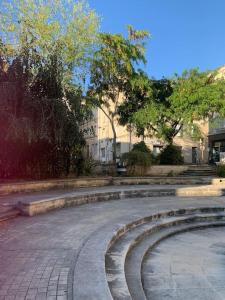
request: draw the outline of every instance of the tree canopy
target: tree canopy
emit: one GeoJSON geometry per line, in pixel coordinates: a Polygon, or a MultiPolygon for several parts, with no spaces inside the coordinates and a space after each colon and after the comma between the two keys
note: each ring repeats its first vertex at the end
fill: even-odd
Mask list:
{"type": "Polygon", "coordinates": [[[0,71],[1,107],[0,116],[1,134],[0,161],[1,177],[22,177],[26,176],[38,178],[42,177],[57,176],[68,173],[72,167],[76,168],[78,155],[84,142],[79,126],[81,122],[88,112],[82,104],[83,92],[80,83],[90,62],[96,46],[98,23],[98,16],[83,2],[78,1],[74,3],[65,1],[21,0],[17,1],[6,1],[0,16],[1,20],[0,71]]]}
{"type": "Polygon", "coordinates": [[[101,109],[108,119],[111,125],[113,133],[113,159],[115,162],[116,154],[116,132],[115,125],[117,113],[117,108],[125,92],[127,83],[134,74],[136,68],[139,63],[145,63],[145,48],[144,41],[149,35],[146,31],[140,30],[135,30],[130,26],[128,26],[128,37],[126,38],[118,34],[101,33],[99,36],[99,47],[95,53],[91,68],[91,76],[89,92],[89,98],[93,104],[101,109]]]}
{"type": "Polygon", "coordinates": [[[205,120],[216,113],[224,116],[225,102],[225,89],[224,80],[214,80],[214,73],[204,72],[200,72],[196,69],[186,71],[180,76],[176,75],[174,78],[168,79],[165,78],[160,80],[148,79],[146,75],[141,74],[137,74],[136,84],[129,89],[127,95],[125,102],[121,104],[118,110],[121,124],[133,125],[136,128],[137,134],[146,134],[152,136],[156,136],[170,143],[172,142],[174,137],[178,134],[181,129],[186,129],[198,132],[198,127],[194,121],[205,120]]]}

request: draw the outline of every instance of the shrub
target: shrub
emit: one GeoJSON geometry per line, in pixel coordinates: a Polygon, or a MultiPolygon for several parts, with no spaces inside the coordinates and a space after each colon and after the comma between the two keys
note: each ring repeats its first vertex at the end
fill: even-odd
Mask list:
{"type": "Polygon", "coordinates": [[[126,167],[127,165],[128,173],[131,175],[144,175],[147,167],[151,166],[152,161],[152,157],[150,149],[148,148],[144,142],[140,142],[140,143],[135,144],[133,148],[130,152],[126,153],[124,153],[122,157],[122,161],[125,162],[126,167]]]}
{"type": "Polygon", "coordinates": [[[127,153],[124,153],[122,158],[126,165],[129,166],[133,166],[135,165],[147,167],[151,165],[151,156],[147,153],[139,151],[133,151],[133,150],[127,153]]]}
{"type": "Polygon", "coordinates": [[[142,141],[133,145],[133,149],[130,151],[138,151],[146,153],[149,153],[151,156],[151,151],[145,143],[146,142],[142,141]]]}
{"type": "Polygon", "coordinates": [[[168,172],[167,177],[171,177],[175,176],[174,171],[172,170],[168,172]]]}
{"type": "Polygon", "coordinates": [[[160,164],[165,165],[181,165],[184,163],[184,159],[182,155],[182,153],[180,147],[170,144],[163,149],[160,155],[160,164]]]}
{"type": "Polygon", "coordinates": [[[225,165],[223,164],[221,164],[217,166],[216,171],[217,176],[221,177],[225,177],[225,165]]]}
{"type": "Polygon", "coordinates": [[[83,175],[92,175],[94,172],[95,167],[97,166],[97,162],[90,157],[89,158],[85,158],[84,162],[83,163],[83,169],[82,171],[83,175]]]}

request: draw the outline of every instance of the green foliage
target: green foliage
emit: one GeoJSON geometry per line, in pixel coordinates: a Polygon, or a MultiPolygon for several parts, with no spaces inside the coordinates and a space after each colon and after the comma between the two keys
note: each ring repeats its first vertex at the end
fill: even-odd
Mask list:
{"type": "Polygon", "coordinates": [[[141,135],[156,136],[170,142],[180,129],[177,117],[173,115],[168,98],[172,93],[173,89],[170,80],[165,79],[159,80],[150,80],[146,75],[139,71],[134,79],[131,86],[127,91],[125,102],[121,104],[118,110],[120,118],[119,122],[123,125],[127,124],[135,127],[137,135],[141,135]]]}
{"type": "Polygon", "coordinates": [[[180,147],[174,146],[176,145],[169,144],[161,151],[160,156],[160,164],[165,165],[181,165],[184,163],[184,159],[182,155],[182,153],[180,147]]]}
{"type": "Polygon", "coordinates": [[[176,135],[183,129],[192,133],[192,139],[201,138],[201,133],[195,122],[199,120],[204,120],[211,117],[217,113],[221,116],[225,116],[225,85],[223,79],[215,79],[217,72],[204,72],[202,73],[195,69],[188,71],[186,71],[180,76],[176,76],[171,79],[151,80],[141,74],[136,74],[139,79],[139,83],[133,89],[131,85],[127,91],[126,100],[118,109],[120,117],[120,123],[135,127],[138,135],[142,135],[146,134],[150,136],[155,136],[171,143],[176,135]]]}
{"type": "Polygon", "coordinates": [[[175,176],[173,170],[171,170],[167,175],[167,177],[171,177],[175,176]]]}
{"type": "Polygon", "coordinates": [[[143,39],[148,37],[148,33],[144,31],[136,31],[130,26],[128,27],[129,38],[125,38],[121,35],[117,34],[113,34],[101,33],[99,36],[99,47],[95,53],[94,59],[91,65],[91,82],[89,90],[89,100],[96,106],[100,108],[109,120],[113,131],[113,159],[115,162],[116,156],[116,132],[115,125],[117,112],[117,108],[121,99],[122,94],[125,94],[127,83],[135,72],[135,68],[138,63],[145,62],[145,49],[143,39]]]}
{"type": "Polygon", "coordinates": [[[1,129],[0,136],[0,178],[13,178],[26,177],[35,178],[56,177],[64,174],[68,174],[71,168],[71,156],[77,145],[84,145],[84,140],[79,129],[79,124],[83,117],[83,113],[81,104],[81,91],[72,86],[66,91],[67,99],[67,103],[60,98],[61,84],[55,91],[55,96],[50,88],[44,92],[46,80],[42,79],[37,86],[35,84],[28,87],[26,81],[19,81],[23,78],[22,73],[18,73],[20,69],[15,60],[13,62],[5,76],[6,81],[0,80],[0,87],[2,98],[0,114],[0,125],[1,129]],[[68,109],[68,102],[73,109],[68,109]],[[9,82],[9,78],[14,81],[9,82]],[[17,75],[15,77],[15,70],[17,75]]]}
{"type": "Polygon", "coordinates": [[[143,135],[144,133],[144,128],[141,123],[134,122],[133,115],[147,103],[152,95],[152,90],[150,87],[149,80],[146,74],[142,70],[138,70],[130,77],[129,81],[127,81],[124,94],[125,94],[125,98],[123,102],[119,104],[117,112],[119,116],[119,124],[123,126],[127,125],[129,130],[135,129],[138,136],[143,135]]]}
{"type": "MultiPolygon", "coordinates": [[[[27,62],[25,66],[35,75],[38,71],[40,64],[50,64],[52,56],[57,57],[57,62],[63,68],[65,81],[70,80],[71,72],[75,70],[80,72],[86,65],[93,53],[96,41],[99,21],[95,12],[89,8],[87,4],[83,1],[78,1],[52,0],[48,1],[36,0],[9,0],[11,1],[4,0],[1,4],[2,9],[0,16],[0,30],[3,43],[7,45],[17,45],[14,48],[14,55],[25,57],[27,62]]],[[[76,72],[76,76],[81,75],[76,72]]]]}
{"type": "Polygon", "coordinates": [[[83,162],[83,175],[92,175],[94,173],[94,169],[97,165],[96,161],[95,161],[91,158],[85,158],[83,162]]]}
{"type": "Polygon", "coordinates": [[[145,143],[146,142],[142,141],[140,142],[139,142],[133,145],[133,147],[132,151],[137,151],[145,153],[151,154],[151,151],[145,143]]]}
{"type": "Polygon", "coordinates": [[[134,144],[133,148],[130,152],[126,153],[123,154],[122,159],[128,167],[129,166],[136,166],[134,165],[140,166],[147,167],[151,165],[152,159],[152,155],[150,150],[144,142],[143,141],[135,144],[134,144]]]}
{"type": "Polygon", "coordinates": [[[127,174],[132,176],[136,175],[137,176],[141,176],[145,175],[146,171],[146,168],[151,166],[152,162],[152,157],[151,152],[144,143],[141,142],[134,145],[134,147],[130,152],[122,154],[122,160],[124,161],[127,168],[127,174]]]}
{"type": "Polygon", "coordinates": [[[219,113],[220,115],[224,115],[225,109],[224,101],[225,97],[225,88],[224,79],[214,79],[218,71],[210,72],[201,72],[197,69],[192,69],[192,70],[183,72],[182,76],[178,77],[177,75],[173,80],[173,93],[170,98],[171,103],[173,106],[176,113],[181,116],[185,123],[189,123],[198,120],[205,119],[212,116],[215,113],[219,113]]]}
{"type": "Polygon", "coordinates": [[[127,166],[133,166],[137,165],[138,166],[142,166],[147,167],[151,165],[151,156],[147,153],[139,151],[131,151],[127,153],[124,153],[122,158],[124,162],[125,162],[127,166]]]}
{"type": "Polygon", "coordinates": [[[83,1],[69,2],[62,0],[52,1],[32,0],[28,1],[23,0],[13,1],[3,1],[0,17],[0,93],[1,97],[0,122],[1,129],[0,136],[0,177],[7,178],[30,177],[35,178],[54,177],[68,174],[72,168],[79,174],[81,173],[80,167],[83,159],[80,150],[84,144],[84,140],[79,128],[80,124],[89,113],[82,103],[83,93],[81,86],[76,84],[82,77],[96,46],[98,19],[94,11],[89,8],[83,1]]]}
{"type": "Polygon", "coordinates": [[[163,139],[168,142],[170,142],[176,134],[180,131],[181,127],[179,123],[180,120],[177,115],[175,115],[172,107],[170,103],[169,98],[173,91],[171,81],[166,79],[160,80],[149,80],[149,87],[148,96],[149,94],[148,101],[145,100],[141,108],[134,113],[132,117],[132,120],[137,128],[143,128],[143,132],[146,131],[149,136],[155,136],[163,139]]]}
{"type": "Polygon", "coordinates": [[[194,141],[199,142],[201,138],[202,140],[204,137],[204,136],[198,124],[194,123],[190,123],[188,124],[184,124],[182,128],[182,134],[185,134],[185,137],[188,137],[194,141]]]}
{"type": "Polygon", "coordinates": [[[221,177],[225,177],[225,165],[221,164],[217,166],[216,171],[217,176],[221,177]]]}
{"type": "Polygon", "coordinates": [[[117,34],[111,34],[103,33],[99,34],[99,49],[95,53],[94,59],[91,66],[91,77],[90,94],[96,97],[97,104],[100,108],[104,104],[107,108],[109,100],[116,104],[120,92],[124,92],[126,82],[128,81],[135,71],[135,65],[141,62],[145,62],[145,57],[144,53],[145,51],[144,44],[138,40],[140,39],[148,36],[147,32],[141,31],[139,39],[137,38],[138,32],[135,39],[125,38],[121,35],[117,34]]]}

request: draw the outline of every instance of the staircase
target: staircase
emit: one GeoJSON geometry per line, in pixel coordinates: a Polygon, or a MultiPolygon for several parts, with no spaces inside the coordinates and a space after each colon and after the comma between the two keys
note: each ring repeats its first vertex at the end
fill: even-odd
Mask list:
{"type": "Polygon", "coordinates": [[[142,271],[146,261],[146,256],[162,240],[179,233],[201,228],[205,228],[217,226],[225,226],[225,207],[215,207],[185,208],[183,209],[163,211],[143,217],[130,222],[125,218],[122,223],[104,225],[102,228],[91,235],[80,251],[76,264],[74,276],[74,299],[88,299],[97,300],[101,299],[108,300],[147,300],[146,293],[143,283],[145,279],[145,273],[142,271]]]}
{"type": "Polygon", "coordinates": [[[188,169],[181,174],[183,176],[216,176],[216,168],[215,166],[207,165],[190,165],[188,169]]]}
{"type": "Polygon", "coordinates": [[[154,248],[154,246],[164,239],[175,234],[199,228],[205,228],[213,226],[219,226],[224,225],[224,218],[225,216],[223,208],[200,208],[199,210],[191,209],[172,212],[169,213],[147,218],[141,224],[136,224],[112,242],[105,255],[105,268],[109,287],[113,300],[119,300],[123,299],[134,300],[146,299],[146,292],[143,285],[143,280],[145,276],[142,271],[145,261],[145,255],[154,248]]]}

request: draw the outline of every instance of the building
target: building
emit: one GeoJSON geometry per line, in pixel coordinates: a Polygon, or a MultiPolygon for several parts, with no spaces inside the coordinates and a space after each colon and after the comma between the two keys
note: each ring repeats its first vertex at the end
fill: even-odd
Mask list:
{"type": "MultiPolygon", "coordinates": [[[[212,163],[216,163],[221,162],[225,163],[225,119],[221,118],[219,115],[215,115],[209,122],[208,142],[209,146],[209,162],[212,163]]],[[[225,79],[225,66],[224,66],[220,68],[219,67],[217,75],[216,74],[215,79],[225,79]]]]}
{"type": "Polygon", "coordinates": [[[211,163],[215,163],[224,161],[225,163],[225,119],[221,119],[220,117],[216,117],[208,123],[210,124],[210,125],[208,137],[209,149],[209,162],[211,163]]]}
{"type": "MultiPolygon", "coordinates": [[[[94,110],[92,119],[85,123],[82,127],[86,141],[86,155],[101,163],[110,163],[112,160],[112,151],[113,135],[110,123],[108,119],[102,111],[99,108],[94,110]]],[[[208,122],[200,122],[199,125],[203,133],[204,138],[198,141],[193,141],[189,136],[185,136],[182,132],[174,139],[174,144],[181,147],[185,163],[189,164],[204,163],[208,163],[208,141],[207,137],[208,133],[208,122]]],[[[117,141],[117,158],[119,159],[123,153],[130,151],[135,143],[140,142],[142,138],[137,137],[134,132],[130,131],[125,127],[118,124],[116,125],[117,141]]],[[[165,145],[163,141],[154,137],[152,138],[145,138],[145,142],[155,155],[159,154],[161,150],[165,145]]]]}

